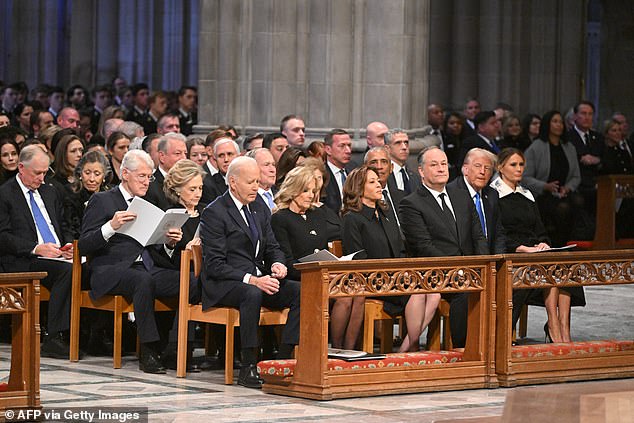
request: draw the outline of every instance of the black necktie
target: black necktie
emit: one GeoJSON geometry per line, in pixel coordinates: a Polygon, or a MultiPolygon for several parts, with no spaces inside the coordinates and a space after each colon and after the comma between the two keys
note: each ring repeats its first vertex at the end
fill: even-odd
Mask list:
{"type": "Polygon", "coordinates": [[[257,244],[258,238],[259,238],[257,226],[251,213],[246,205],[244,205],[242,209],[247,219],[247,221],[252,237],[252,242],[254,246],[254,248],[257,244]]]}
{"type": "Polygon", "coordinates": [[[445,200],[446,193],[441,193],[439,196],[441,200],[441,204],[443,213],[445,216],[452,229],[456,231],[455,233],[457,234],[457,230],[455,217],[445,200]]]}
{"type": "Polygon", "coordinates": [[[588,146],[590,142],[590,140],[589,133],[585,133],[584,136],[584,142],[586,146],[588,146]]]}
{"type": "Polygon", "coordinates": [[[411,186],[407,172],[405,167],[402,167],[400,171],[402,178],[403,182],[404,190],[407,194],[411,194],[411,186]]]}

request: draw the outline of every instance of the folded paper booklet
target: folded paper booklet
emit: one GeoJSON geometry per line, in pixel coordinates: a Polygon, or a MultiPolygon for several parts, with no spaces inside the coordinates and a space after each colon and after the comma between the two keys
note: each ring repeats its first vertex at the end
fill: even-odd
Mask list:
{"type": "Polygon", "coordinates": [[[328,357],[348,361],[373,360],[379,360],[387,358],[385,354],[374,354],[368,353],[364,351],[339,349],[333,348],[328,348],[328,357]]]}
{"type": "Polygon", "coordinates": [[[165,235],[168,230],[172,228],[181,228],[184,223],[190,218],[185,209],[171,209],[164,211],[140,197],[134,197],[127,210],[136,213],[136,219],[121,226],[116,232],[122,234],[127,235],[138,241],[141,245],[145,246],[165,243],[167,239],[165,235]]]}
{"type": "Polygon", "coordinates": [[[537,251],[536,250],[537,253],[542,252],[562,251],[568,251],[573,249],[578,246],[576,245],[578,244],[571,244],[561,247],[552,247],[548,249],[537,251]]]}
{"type": "Polygon", "coordinates": [[[304,263],[308,262],[329,261],[350,261],[355,255],[364,250],[360,250],[351,254],[345,256],[339,257],[336,256],[329,251],[325,249],[314,253],[298,259],[299,262],[304,263]]]}

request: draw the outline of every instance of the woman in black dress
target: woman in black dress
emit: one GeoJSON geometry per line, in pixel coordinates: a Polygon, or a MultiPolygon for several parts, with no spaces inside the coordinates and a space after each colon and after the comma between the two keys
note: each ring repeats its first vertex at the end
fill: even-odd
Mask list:
{"type": "MultiPolygon", "coordinates": [[[[342,213],[343,217],[343,245],[344,255],[360,251],[353,259],[376,259],[405,257],[404,244],[396,221],[390,220],[385,212],[387,207],[383,201],[382,187],[376,169],[364,165],[351,172],[345,182],[342,213]]],[[[433,317],[440,300],[440,294],[417,294],[410,296],[392,296],[380,297],[384,302],[384,310],[393,316],[404,313],[407,327],[407,334],[399,350],[400,352],[415,351],[419,350],[418,339],[433,317]]],[[[344,325],[333,329],[333,346],[337,335],[342,336],[345,328],[344,349],[353,347],[363,319],[363,297],[354,298],[351,309],[348,313],[349,322],[346,329],[344,325]]],[[[337,322],[340,324],[347,321],[342,318],[337,322]]],[[[333,306],[333,322],[335,315],[335,310],[333,306]]]]}
{"type": "Polygon", "coordinates": [[[62,136],[55,149],[55,161],[54,165],[55,175],[50,181],[57,190],[61,199],[65,195],[67,186],[73,183],[75,179],[75,169],[83,155],[85,146],[83,140],[76,136],[71,134],[62,136]]]}
{"type": "Polygon", "coordinates": [[[83,216],[86,205],[92,194],[109,189],[109,184],[112,176],[112,172],[108,161],[104,155],[97,151],[92,151],[87,153],[81,158],[74,171],[74,179],[72,183],[65,186],[65,194],[63,200],[64,218],[69,229],[73,234],[73,239],[78,239],[81,232],[81,228],[83,216]]]}
{"type": "MultiPolygon", "coordinates": [[[[530,190],[520,185],[524,173],[525,163],[524,153],[517,149],[510,148],[502,150],[498,156],[498,168],[499,176],[491,183],[492,187],[498,191],[500,212],[506,235],[506,252],[530,253],[550,249],[550,241],[540,217],[539,210],[534,197],[530,190]]],[[[548,321],[544,328],[547,339],[556,342],[571,342],[570,331],[570,305],[586,305],[582,289],[574,288],[561,288],[551,287],[543,290],[543,304],[547,310],[548,321]]],[[[530,294],[539,291],[527,290],[514,290],[513,299],[513,327],[519,318],[522,306],[528,301],[530,294]]],[[[537,298],[536,305],[542,305],[541,298],[537,298]]]]}
{"type": "Polygon", "coordinates": [[[129,149],[131,141],[123,132],[113,132],[107,140],[107,148],[111,161],[111,167],[113,171],[112,184],[117,185],[120,181],[120,173],[121,161],[129,149]]]}
{"type": "Polygon", "coordinates": [[[276,238],[286,258],[286,266],[288,270],[288,278],[299,281],[301,277],[301,272],[294,268],[294,264],[301,258],[312,253],[328,248],[327,215],[324,207],[315,207],[313,203],[317,187],[314,170],[309,167],[297,167],[289,171],[275,198],[276,207],[271,219],[271,225],[276,238]]]}

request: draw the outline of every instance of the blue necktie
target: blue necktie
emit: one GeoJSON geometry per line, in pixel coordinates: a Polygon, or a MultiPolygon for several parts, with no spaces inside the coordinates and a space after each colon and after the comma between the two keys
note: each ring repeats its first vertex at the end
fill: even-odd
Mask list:
{"type": "Polygon", "coordinates": [[[254,248],[257,244],[259,236],[258,233],[257,227],[253,217],[251,213],[246,205],[245,204],[242,208],[247,219],[248,224],[252,237],[252,242],[254,246],[254,248]]]}
{"type": "Polygon", "coordinates": [[[29,189],[30,203],[31,207],[37,228],[41,235],[44,243],[51,243],[56,244],[57,242],[54,235],[51,231],[49,226],[46,220],[37,204],[35,200],[33,191],[29,189]]]}
{"type": "Polygon", "coordinates": [[[272,210],[276,207],[275,206],[271,192],[265,190],[264,195],[266,197],[269,208],[272,210]]]}
{"type": "Polygon", "coordinates": [[[340,170],[342,186],[342,188],[345,184],[346,178],[346,174],[345,169],[341,169],[343,170],[340,170]]]}
{"type": "Polygon", "coordinates": [[[475,197],[475,202],[476,210],[480,220],[483,232],[484,235],[487,236],[487,234],[484,216],[480,199],[480,194],[476,192],[475,197]]]}

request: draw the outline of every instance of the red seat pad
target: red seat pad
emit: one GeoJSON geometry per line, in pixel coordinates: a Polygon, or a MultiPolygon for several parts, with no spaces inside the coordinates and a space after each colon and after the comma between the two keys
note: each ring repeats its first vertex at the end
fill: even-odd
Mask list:
{"type": "MultiPolygon", "coordinates": [[[[328,370],[335,371],[354,369],[383,368],[390,367],[419,367],[432,364],[440,364],[453,363],[462,361],[463,355],[463,351],[422,351],[424,352],[406,353],[397,353],[387,354],[387,358],[380,360],[363,360],[350,362],[337,359],[328,359],[328,370]]],[[[269,360],[259,362],[257,366],[259,372],[262,377],[268,376],[287,377],[292,376],[296,363],[295,359],[289,360],[269,360]]]]}
{"type": "Polygon", "coordinates": [[[532,345],[521,345],[512,347],[512,358],[518,358],[547,357],[584,355],[588,354],[625,351],[634,349],[634,341],[600,340],[598,341],[587,341],[567,343],[536,344],[532,345]]]}
{"type": "Polygon", "coordinates": [[[4,392],[8,391],[8,384],[6,383],[0,383],[0,392],[4,392]]]}

